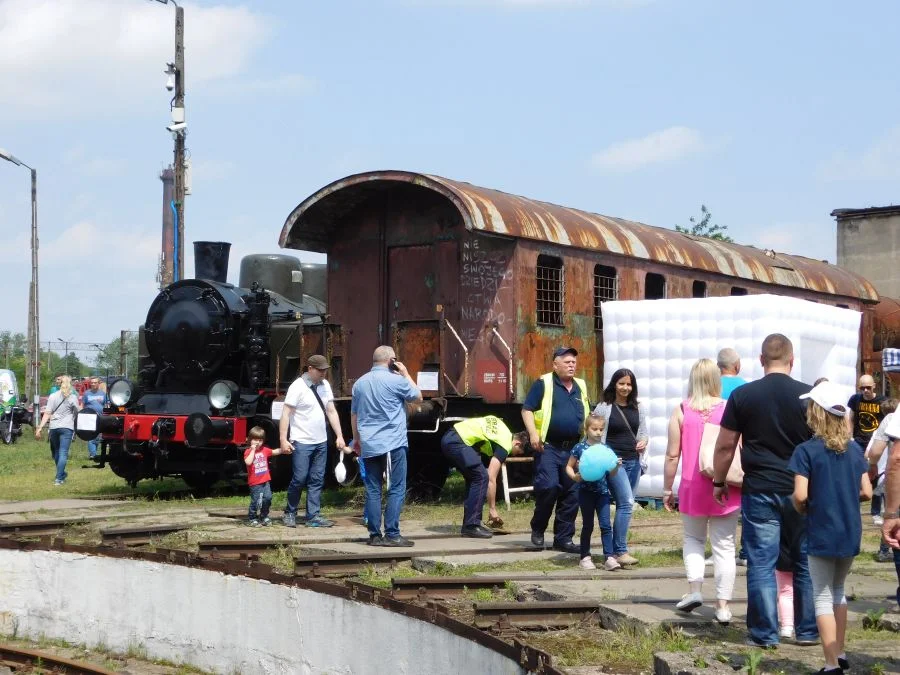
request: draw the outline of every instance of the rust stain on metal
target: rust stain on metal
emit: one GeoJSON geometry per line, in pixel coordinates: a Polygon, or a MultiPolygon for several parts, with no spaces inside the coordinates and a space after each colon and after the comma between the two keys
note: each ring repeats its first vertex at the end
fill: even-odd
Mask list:
{"type": "Polygon", "coordinates": [[[686,235],[670,230],[539,201],[436,176],[400,171],[380,171],[350,176],[329,185],[309,197],[288,216],[278,242],[283,247],[323,250],[330,216],[345,213],[372,192],[397,183],[412,183],[437,192],[451,201],[459,211],[468,229],[614,253],[660,263],[681,266],[756,281],[857,298],[873,303],[878,301],[878,294],[869,282],[856,274],[821,261],[686,235]]]}

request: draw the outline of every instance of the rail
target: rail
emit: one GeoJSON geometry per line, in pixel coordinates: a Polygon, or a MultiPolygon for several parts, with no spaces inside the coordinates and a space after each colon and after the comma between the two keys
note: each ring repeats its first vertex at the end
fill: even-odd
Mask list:
{"type": "Polygon", "coordinates": [[[469,396],[469,351],[456,331],[447,319],[444,319],[444,322],[458,342],[464,353],[464,371],[463,376],[464,380],[463,391],[463,396],[469,396]]]}
{"type": "Polygon", "coordinates": [[[115,675],[115,672],[102,667],[53,655],[42,651],[21,648],[5,644],[0,644],[0,666],[23,666],[36,668],[35,672],[48,672],[84,675],[115,675]]]}

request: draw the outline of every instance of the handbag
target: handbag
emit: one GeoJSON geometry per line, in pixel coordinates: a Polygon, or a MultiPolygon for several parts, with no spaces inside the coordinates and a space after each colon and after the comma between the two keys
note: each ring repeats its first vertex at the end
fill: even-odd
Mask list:
{"type": "MultiPolygon", "coordinates": [[[[720,425],[705,422],[699,450],[699,472],[712,480],[714,476],[714,459],[715,449],[720,429],[720,425]]],[[[726,484],[736,487],[742,487],[744,473],[742,469],[740,457],[741,453],[741,445],[739,441],[726,477],[726,484]]]]}
{"type": "MultiPolygon", "coordinates": [[[[647,448],[645,447],[643,452],[638,453],[641,476],[647,473],[649,466],[646,458],[647,456],[647,448]]],[[[635,433],[621,409],[617,404],[613,403],[612,405],[619,413],[626,426],[637,444],[637,438],[635,433]]]]}

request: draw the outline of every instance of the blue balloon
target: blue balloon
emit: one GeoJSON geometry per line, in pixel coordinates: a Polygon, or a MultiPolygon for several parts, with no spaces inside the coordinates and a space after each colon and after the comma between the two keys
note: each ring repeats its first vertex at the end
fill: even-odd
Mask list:
{"type": "Polygon", "coordinates": [[[584,481],[596,481],[602,479],[606,474],[614,469],[618,463],[618,459],[614,452],[608,447],[602,444],[594,444],[585,449],[580,458],[578,470],[584,481]]]}

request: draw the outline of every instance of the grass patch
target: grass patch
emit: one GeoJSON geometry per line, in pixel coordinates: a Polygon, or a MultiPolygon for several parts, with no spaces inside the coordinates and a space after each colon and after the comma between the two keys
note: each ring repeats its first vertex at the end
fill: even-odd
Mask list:
{"type": "Polygon", "coordinates": [[[382,567],[368,566],[355,576],[351,580],[374,587],[388,589],[392,588],[392,578],[408,578],[422,576],[407,562],[403,562],[392,568],[386,567],[382,567]]]}
{"type": "Polygon", "coordinates": [[[624,627],[616,631],[607,631],[597,626],[583,626],[562,631],[529,634],[527,640],[529,644],[554,655],[554,665],[559,667],[602,666],[605,672],[628,672],[653,668],[653,653],[662,651],[675,652],[688,652],[694,647],[694,642],[677,629],[661,628],[647,632],[624,627]]]}

